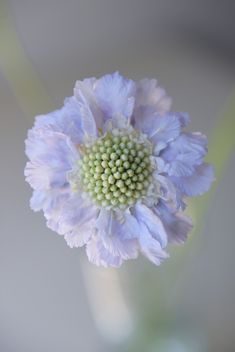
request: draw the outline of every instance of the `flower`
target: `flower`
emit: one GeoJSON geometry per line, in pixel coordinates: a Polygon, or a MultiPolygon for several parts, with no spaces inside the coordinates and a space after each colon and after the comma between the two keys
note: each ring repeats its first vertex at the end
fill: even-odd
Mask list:
{"type": "Polygon", "coordinates": [[[166,248],[169,243],[183,243],[192,227],[192,221],[182,213],[185,208],[185,197],[200,195],[208,190],[214,178],[212,166],[202,161],[207,152],[207,138],[199,132],[193,133],[184,132],[189,122],[188,114],[170,112],[171,100],[155,80],[144,79],[137,82],[124,78],[117,72],[110,75],[105,75],[99,79],[89,78],[76,83],[73,96],[66,99],[61,109],[45,115],[38,116],[33,127],[29,132],[26,141],[26,153],[29,159],[25,169],[26,180],[34,190],[30,204],[34,211],[43,210],[48,227],[64,237],[70,247],[85,247],[89,260],[96,265],[119,267],[124,260],[137,258],[139,251],[157,266],[167,257],[166,248]]]}

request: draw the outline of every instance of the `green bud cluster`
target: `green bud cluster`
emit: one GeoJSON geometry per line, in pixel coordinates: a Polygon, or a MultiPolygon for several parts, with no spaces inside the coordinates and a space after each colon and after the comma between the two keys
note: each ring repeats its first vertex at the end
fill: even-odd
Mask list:
{"type": "Polygon", "coordinates": [[[98,139],[93,146],[85,149],[82,161],[82,181],[83,187],[89,194],[94,201],[100,205],[104,206],[123,207],[134,204],[138,199],[146,194],[151,178],[152,168],[150,162],[150,151],[143,143],[139,143],[135,141],[127,135],[121,136],[115,136],[111,134],[107,135],[98,139]]]}

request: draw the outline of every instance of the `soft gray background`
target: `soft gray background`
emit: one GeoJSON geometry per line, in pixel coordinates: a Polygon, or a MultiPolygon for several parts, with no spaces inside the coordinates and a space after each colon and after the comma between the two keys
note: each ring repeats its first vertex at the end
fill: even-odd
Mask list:
{"type": "MultiPolygon", "coordinates": [[[[8,0],[10,15],[26,54],[40,76],[54,104],[59,107],[65,97],[71,95],[75,80],[90,76],[97,76],[117,70],[134,79],[145,77],[156,77],[174,99],[173,109],[189,112],[192,118],[192,128],[210,135],[226,101],[234,88],[235,76],[234,56],[235,52],[235,29],[233,1],[191,0],[145,0],[8,0]]],[[[149,278],[156,283],[156,294],[150,303],[154,307],[164,303],[158,297],[158,276],[169,269],[154,268],[143,260],[125,264],[121,271],[111,271],[106,278],[105,273],[91,269],[83,259],[82,250],[72,250],[67,247],[63,239],[47,229],[42,214],[33,214],[28,205],[31,191],[24,181],[23,170],[26,159],[24,155],[24,141],[28,128],[34,123],[21,110],[4,74],[0,70],[0,156],[1,160],[0,183],[1,206],[0,264],[0,352],[52,352],[128,351],[134,346],[142,321],[149,320],[143,315],[149,278]],[[110,302],[110,308],[104,307],[108,303],[102,298],[112,286],[118,285],[119,275],[121,284],[119,301],[123,301],[123,316],[117,312],[110,302]],[[143,291],[134,289],[143,280],[143,291]],[[121,330],[122,318],[126,327],[126,334],[121,330]],[[104,314],[105,323],[96,318],[104,314]]],[[[177,352],[206,351],[221,352],[234,351],[235,339],[235,304],[234,257],[235,241],[233,220],[235,192],[234,181],[235,159],[233,155],[217,190],[213,203],[207,214],[203,232],[200,236],[195,251],[189,246],[187,258],[175,271],[176,278],[163,297],[169,298],[167,324],[164,317],[151,327],[158,337],[154,340],[154,332],[146,341],[144,351],[177,352]],[[173,329],[180,325],[179,332],[173,329]]],[[[41,110],[34,113],[46,112],[42,105],[41,110]]],[[[226,136],[221,135],[221,144],[226,136]]]]}

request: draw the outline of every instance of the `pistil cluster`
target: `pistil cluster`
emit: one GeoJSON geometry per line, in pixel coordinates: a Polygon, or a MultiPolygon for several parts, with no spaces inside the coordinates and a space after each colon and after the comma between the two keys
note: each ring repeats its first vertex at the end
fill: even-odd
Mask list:
{"type": "Polygon", "coordinates": [[[150,149],[142,142],[140,142],[131,136],[123,135],[114,135],[109,133],[104,136],[99,138],[92,146],[85,149],[82,161],[82,170],[81,179],[84,190],[88,192],[92,199],[101,206],[124,207],[134,204],[137,200],[145,195],[151,181],[152,167],[150,161],[150,149]]]}

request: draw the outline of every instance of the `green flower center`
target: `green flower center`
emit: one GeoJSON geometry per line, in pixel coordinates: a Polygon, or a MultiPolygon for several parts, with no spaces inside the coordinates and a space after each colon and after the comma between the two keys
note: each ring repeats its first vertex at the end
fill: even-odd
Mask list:
{"type": "Polygon", "coordinates": [[[134,204],[138,199],[146,195],[151,179],[152,169],[150,161],[150,148],[144,143],[139,141],[131,135],[114,136],[110,133],[100,138],[90,147],[86,147],[85,149],[81,167],[82,167],[81,180],[83,188],[97,204],[104,206],[123,207],[134,204]]]}

